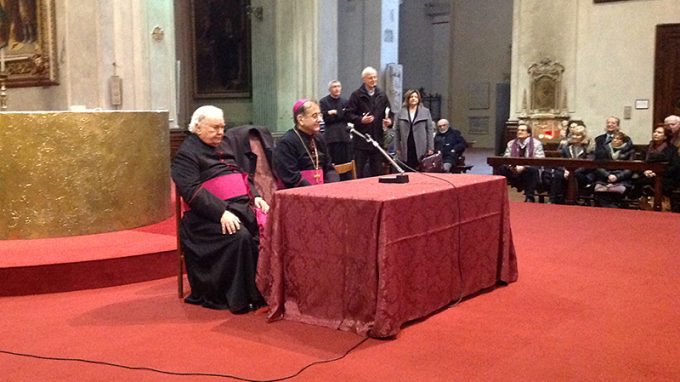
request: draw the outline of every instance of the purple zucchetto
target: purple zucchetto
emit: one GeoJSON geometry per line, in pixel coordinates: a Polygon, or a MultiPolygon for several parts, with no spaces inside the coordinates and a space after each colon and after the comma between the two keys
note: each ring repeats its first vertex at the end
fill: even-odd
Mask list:
{"type": "Polygon", "coordinates": [[[303,98],[304,99],[299,99],[295,102],[292,110],[294,115],[307,101],[308,103],[308,100],[303,98]]]}

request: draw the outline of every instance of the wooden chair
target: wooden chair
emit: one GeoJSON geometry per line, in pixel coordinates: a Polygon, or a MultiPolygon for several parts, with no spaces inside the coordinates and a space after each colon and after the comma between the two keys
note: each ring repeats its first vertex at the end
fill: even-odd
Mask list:
{"type": "Polygon", "coordinates": [[[466,173],[472,169],[473,165],[467,165],[465,162],[465,157],[466,156],[463,155],[459,156],[454,164],[451,169],[451,173],[455,173],[457,174],[462,173],[466,173]]]}
{"type": "Polygon", "coordinates": [[[181,246],[180,235],[180,224],[182,217],[184,211],[183,206],[182,198],[178,190],[175,185],[175,207],[176,229],[177,255],[178,253],[178,274],[177,278],[178,292],[178,297],[183,299],[184,295],[184,275],[185,271],[184,266],[184,254],[181,246]]]}
{"type": "MultiPolygon", "coordinates": [[[[458,174],[462,173],[466,173],[472,169],[473,165],[466,164],[464,155],[460,155],[456,158],[456,162],[453,165],[451,169],[451,173],[455,173],[458,174]]],[[[466,148],[472,148],[476,142],[476,141],[466,141],[466,148]]]]}
{"type": "Polygon", "coordinates": [[[357,179],[356,165],[355,160],[353,160],[350,162],[334,165],[335,170],[338,175],[351,172],[352,176],[352,179],[357,179]]]}

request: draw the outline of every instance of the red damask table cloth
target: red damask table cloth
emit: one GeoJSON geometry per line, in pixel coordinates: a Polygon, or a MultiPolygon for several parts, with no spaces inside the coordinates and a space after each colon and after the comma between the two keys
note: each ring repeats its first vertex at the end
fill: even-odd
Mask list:
{"type": "Polygon", "coordinates": [[[496,285],[500,281],[507,283],[516,281],[518,276],[516,256],[512,240],[506,182],[504,177],[475,175],[411,173],[409,184],[380,184],[377,178],[367,178],[350,181],[278,191],[273,196],[270,215],[263,237],[258,265],[257,284],[269,305],[269,320],[286,319],[356,332],[361,335],[381,338],[395,336],[405,322],[423,317],[463,297],[496,285]]]}

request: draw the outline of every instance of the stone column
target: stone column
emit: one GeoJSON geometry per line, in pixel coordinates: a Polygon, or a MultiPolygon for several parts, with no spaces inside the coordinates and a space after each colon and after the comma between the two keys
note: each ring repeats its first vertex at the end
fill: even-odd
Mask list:
{"type": "Polygon", "coordinates": [[[380,73],[380,86],[384,88],[384,73],[388,64],[398,63],[399,21],[399,0],[358,0],[339,3],[338,17],[339,21],[338,32],[340,37],[338,41],[338,55],[341,59],[338,70],[340,79],[344,85],[346,95],[361,84],[361,70],[367,66],[374,66],[380,73]]]}
{"type": "MultiPolygon", "coordinates": [[[[383,74],[387,64],[398,62],[398,42],[399,0],[354,0],[350,2],[335,0],[251,0],[252,7],[262,7],[262,19],[253,21],[253,123],[267,126],[282,133],[292,127],[292,105],[296,99],[303,97],[319,99],[327,94],[327,85],[330,80],[339,79],[343,84],[345,97],[361,83],[360,72],[366,66],[373,66],[383,74]]],[[[384,77],[381,76],[381,87],[384,87],[384,77]]]]}
{"type": "Polygon", "coordinates": [[[252,19],[253,30],[253,123],[269,126],[272,130],[283,132],[292,127],[292,106],[297,98],[319,98],[325,96],[327,90],[326,84],[337,77],[337,0],[253,0],[251,6],[262,7],[262,20],[252,19]]]}

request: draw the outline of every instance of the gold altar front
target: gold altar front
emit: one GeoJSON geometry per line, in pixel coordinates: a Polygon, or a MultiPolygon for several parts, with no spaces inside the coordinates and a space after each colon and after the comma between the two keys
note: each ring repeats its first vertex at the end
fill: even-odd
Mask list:
{"type": "Polygon", "coordinates": [[[159,222],[171,216],[168,113],[139,111],[52,112],[0,113],[0,239],[28,239],[100,233],[132,228],[159,222]]]}

